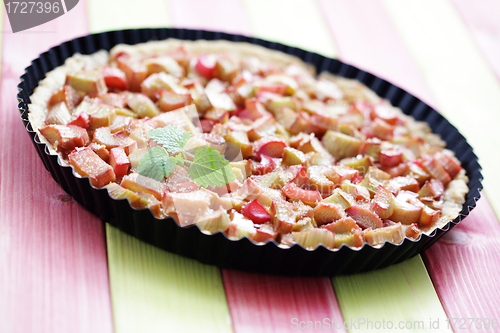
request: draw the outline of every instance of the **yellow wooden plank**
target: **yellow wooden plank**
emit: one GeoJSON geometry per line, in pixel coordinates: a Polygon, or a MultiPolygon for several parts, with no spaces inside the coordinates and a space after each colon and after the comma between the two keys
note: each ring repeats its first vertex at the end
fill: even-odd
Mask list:
{"type": "Polygon", "coordinates": [[[93,33],[111,30],[131,28],[163,27],[171,25],[171,19],[168,1],[162,0],[144,0],[140,1],[132,0],[86,0],[89,20],[89,30],[93,33]]]}
{"type": "Polygon", "coordinates": [[[421,69],[435,97],[440,110],[466,137],[479,157],[483,170],[485,191],[497,215],[500,216],[500,178],[497,170],[500,163],[500,137],[498,127],[500,123],[500,85],[491,71],[452,4],[447,0],[382,0],[391,18],[421,69]]]}
{"type": "Polygon", "coordinates": [[[292,0],[243,0],[244,6],[250,22],[253,36],[278,42],[298,47],[322,54],[334,58],[337,54],[334,43],[316,1],[292,0]]]}
{"type": "Polygon", "coordinates": [[[110,281],[115,330],[117,333],[156,332],[232,332],[231,321],[223,287],[220,270],[213,266],[200,264],[199,262],[166,252],[136,239],[107,224],[106,227],[110,281]]]}
{"type": "Polygon", "coordinates": [[[334,287],[344,319],[350,332],[380,332],[384,331],[411,332],[453,332],[447,327],[446,316],[420,256],[418,256],[387,268],[360,274],[337,277],[332,279],[334,287]]]}

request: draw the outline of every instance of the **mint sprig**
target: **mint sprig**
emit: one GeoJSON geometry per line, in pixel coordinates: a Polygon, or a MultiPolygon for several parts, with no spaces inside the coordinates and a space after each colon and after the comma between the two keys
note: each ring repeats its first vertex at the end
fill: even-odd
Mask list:
{"type": "Polygon", "coordinates": [[[197,150],[192,164],[188,167],[188,175],[198,186],[211,187],[217,187],[226,185],[231,181],[235,181],[235,176],[228,161],[217,151],[205,145],[197,150]]]}
{"type": "Polygon", "coordinates": [[[189,132],[182,130],[175,126],[168,126],[161,128],[153,129],[148,132],[148,137],[164,147],[169,153],[174,153],[181,152],[186,143],[191,136],[189,132]]]}
{"type": "Polygon", "coordinates": [[[149,149],[141,159],[137,169],[138,173],[144,176],[160,181],[174,171],[174,169],[177,163],[176,163],[175,159],[171,158],[166,150],[162,147],[154,147],[149,149]]]}
{"type": "Polygon", "coordinates": [[[184,147],[191,136],[189,132],[184,131],[174,126],[167,126],[167,127],[150,130],[147,136],[163,146],[152,147],[141,159],[137,169],[138,174],[160,181],[169,176],[174,170],[177,165],[183,166],[188,164],[188,175],[198,186],[209,187],[221,187],[236,179],[228,161],[217,151],[208,146],[199,147],[196,151],[193,161],[187,159],[184,147]],[[168,153],[175,154],[171,157],[168,153]]]}

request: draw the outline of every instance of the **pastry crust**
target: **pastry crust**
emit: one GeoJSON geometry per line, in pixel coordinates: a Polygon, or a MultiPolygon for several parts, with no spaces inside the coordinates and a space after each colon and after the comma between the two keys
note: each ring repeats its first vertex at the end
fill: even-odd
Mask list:
{"type": "MultiPolygon", "coordinates": [[[[66,154],[63,154],[39,132],[44,127],[48,112],[47,104],[54,92],[65,85],[67,74],[75,71],[99,69],[114,61],[119,54],[125,53],[134,58],[142,58],[148,56],[160,56],[181,47],[190,53],[196,56],[203,54],[225,54],[239,59],[254,57],[265,63],[270,63],[281,68],[293,65],[300,67],[314,77],[315,73],[314,67],[293,56],[252,44],[223,41],[189,41],[171,39],[164,41],[157,41],[133,45],[117,45],[110,52],[100,51],[91,55],[76,54],[66,60],[65,64],[46,74],[46,78],[41,81],[31,97],[29,119],[33,128],[38,134],[40,141],[46,143],[50,154],[58,156],[60,165],[70,165],[66,154]]],[[[467,183],[468,179],[463,168],[458,174],[446,187],[442,196],[442,206],[439,220],[428,227],[421,227],[422,232],[429,234],[437,228],[442,228],[450,221],[454,220],[461,212],[468,190],[467,183]]],[[[343,91],[345,100],[351,103],[358,101],[366,101],[373,104],[383,101],[375,93],[357,81],[336,76],[325,72],[318,77],[332,82],[343,91]]],[[[422,138],[429,146],[439,148],[449,155],[454,154],[445,148],[445,144],[437,134],[432,133],[429,127],[426,123],[416,121],[411,117],[405,115],[397,108],[392,109],[398,112],[398,117],[405,120],[407,128],[413,137],[422,138]]],[[[281,246],[287,246],[296,241],[282,237],[281,246]]],[[[73,168],[75,177],[82,177],[73,168]]],[[[384,244],[371,244],[378,248],[384,244]]],[[[175,215],[177,212],[168,212],[175,215]]],[[[297,235],[298,239],[303,235],[297,235]]]]}

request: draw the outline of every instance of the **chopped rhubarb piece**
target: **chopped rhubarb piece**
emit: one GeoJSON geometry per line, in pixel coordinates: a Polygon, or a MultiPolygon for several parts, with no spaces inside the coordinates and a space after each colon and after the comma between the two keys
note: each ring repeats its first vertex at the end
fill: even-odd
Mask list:
{"type": "Polygon", "coordinates": [[[329,171],[328,167],[320,166],[310,166],[307,170],[309,181],[309,189],[318,191],[323,194],[329,194],[335,189],[335,184],[324,175],[329,171]]]}
{"type": "Polygon", "coordinates": [[[323,143],[325,147],[332,156],[336,159],[342,159],[348,157],[352,157],[357,156],[362,145],[362,141],[356,138],[346,135],[342,133],[329,130],[326,133],[323,138],[323,143]]]}
{"type": "Polygon", "coordinates": [[[408,164],[410,171],[410,175],[414,177],[419,183],[422,186],[426,181],[430,179],[430,175],[421,168],[417,163],[411,162],[408,164]]]}
{"type": "Polygon", "coordinates": [[[165,72],[181,79],[184,75],[184,68],[176,61],[172,57],[168,56],[162,56],[160,57],[151,58],[145,60],[144,63],[148,69],[148,75],[161,72],[165,72]]]}
{"type": "Polygon", "coordinates": [[[265,225],[261,225],[261,227],[257,229],[255,234],[252,238],[255,242],[259,243],[260,242],[264,242],[268,241],[272,239],[276,239],[277,235],[277,234],[276,230],[275,232],[272,226],[268,224],[263,224],[265,225]]]}
{"type": "MultiPolygon", "coordinates": [[[[176,215],[178,221],[181,226],[186,226],[195,223],[196,219],[202,216],[210,214],[210,210],[209,209],[216,200],[218,196],[212,192],[205,190],[199,190],[188,193],[167,193],[163,196],[162,203],[166,213],[176,215]]],[[[162,183],[156,182],[158,183],[164,185],[162,183]]],[[[124,179],[128,177],[127,175],[124,179]]]]}
{"type": "Polygon", "coordinates": [[[407,202],[402,201],[399,197],[394,200],[394,205],[393,214],[389,217],[392,221],[396,222],[400,222],[407,225],[418,222],[422,212],[423,207],[418,207],[407,202]]]}
{"type": "Polygon", "coordinates": [[[289,182],[293,182],[294,183],[299,187],[303,187],[307,184],[309,179],[305,170],[302,166],[290,166],[292,167],[288,168],[287,172],[290,176],[290,178],[289,182]]]}
{"type": "Polygon", "coordinates": [[[178,109],[187,105],[191,104],[192,100],[190,94],[178,94],[172,91],[161,91],[159,101],[160,110],[166,112],[178,109]]]}
{"type": "Polygon", "coordinates": [[[337,248],[344,244],[351,247],[361,247],[364,243],[364,236],[362,231],[360,230],[354,230],[354,232],[349,234],[335,234],[335,243],[334,247],[337,248]]]}
{"type": "Polygon", "coordinates": [[[416,240],[418,239],[422,232],[418,227],[416,224],[410,224],[406,229],[405,234],[408,238],[416,240]]]}
{"type": "Polygon", "coordinates": [[[200,120],[200,125],[202,129],[203,133],[210,133],[212,130],[215,124],[215,121],[207,119],[204,119],[200,120]]]}
{"type": "Polygon", "coordinates": [[[400,190],[410,191],[414,192],[418,192],[420,188],[419,184],[417,180],[411,176],[406,176],[408,177],[396,177],[389,180],[389,183],[391,187],[396,188],[400,190]]]}
{"type": "Polygon", "coordinates": [[[148,206],[148,201],[144,199],[136,193],[130,190],[124,188],[117,184],[112,182],[105,186],[108,191],[109,195],[113,198],[118,200],[121,199],[127,199],[130,203],[132,207],[137,208],[144,208],[148,206]]]}
{"type": "Polygon", "coordinates": [[[120,185],[125,188],[129,189],[136,192],[145,192],[154,195],[156,199],[161,200],[163,194],[166,190],[166,185],[153,179],[146,177],[136,173],[131,173],[128,175],[124,176],[122,180],[120,185]]]}
{"type": "Polygon", "coordinates": [[[130,93],[132,94],[128,94],[127,103],[134,112],[141,118],[148,117],[152,118],[161,113],[151,99],[149,99],[146,95],[138,93],[139,94],[134,94],[130,93]]]}
{"type": "Polygon", "coordinates": [[[363,229],[371,228],[376,229],[382,227],[383,223],[381,219],[375,213],[364,207],[360,206],[352,206],[346,209],[347,215],[355,220],[358,225],[363,229]]]}
{"type": "Polygon", "coordinates": [[[68,151],[72,150],[76,147],[81,147],[85,146],[89,143],[89,139],[87,131],[81,127],[69,125],[68,126],[60,125],[48,125],[40,129],[40,134],[42,134],[56,150],[60,151],[63,150],[68,151]]]}
{"type": "Polygon", "coordinates": [[[288,145],[281,139],[273,137],[267,137],[259,140],[254,143],[254,151],[256,152],[256,156],[260,159],[261,155],[265,155],[274,158],[281,158],[283,154],[284,149],[288,145]]]}
{"type": "Polygon", "coordinates": [[[327,173],[325,174],[327,178],[336,184],[340,185],[343,181],[347,180],[351,180],[359,174],[360,173],[356,170],[346,166],[334,166],[330,169],[329,169],[327,173]]]}
{"type": "Polygon", "coordinates": [[[290,182],[282,188],[283,192],[288,198],[300,200],[306,203],[314,203],[322,200],[322,196],[318,191],[314,191],[306,190],[299,188],[294,182],[290,182]]]}
{"type": "Polygon", "coordinates": [[[250,219],[255,224],[263,224],[270,221],[271,217],[267,211],[256,201],[258,200],[253,200],[244,206],[241,213],[246,217],[250,219]]]}
{"type": "Polygon", "coordinates": [[[93,142],[102,145],[104,145],[108,150],[112,148],[118,147],[119,145],[116,141],[114,136],[111,132],[109,127],[99,127],[101,128],[97,128],[94,132],[93,138],[93,142]]]}
{"type": "Polygon", "coordinates": [[[356,130],[362,126],[364,121],[364,115],[360,111],[355,108],[351,108],[345,113],[339,116],[339,124],[345,124],[355,129],[356,130]]]}
{"type": "Polygon", "coordinates": [[[393,214],[393,211],[395,203],[394,202],[395,198],[393,194],[382,186],[379,186],[377,191],[369,208],[376,213],[381,219],[385,219],[389,217],[393,214]]]}
{"type": "Polygon", "coordinates": [[[148,76],[148,70],[147,66],[140,62],[136,60],[132,59],[128,57],[119,57],[116,59],[118,68],[124,72],[127,80],[129,90],[132,91],[137,92],[141,91],[141,84],[148,76]]]}
{"type": "Polygon", "coordinates": [[[399,119],[397,111],[392,106],[385,104],[378,104],[380,105],[376,105],[370,115],[372,119],[379,118],[387,123],[391,125],[396,125],[399,119]]]}
{"type": "MultiPolygon", "coordinates": [[[[410,166],[405,162],[404,162],[394,167],[381,167],[382,170],[387,173],[392,177],[399,177],[409,175],[411,172],[410,166]]],[[[412,177],[410,178],[414,179],[416,178],[412,177]]],[[[419,185],[419,183],[417,180],[417,184],[419,185]]]]}
{"type": "Polygon", "coordinates": [[[205,119],[207,119],[213,121],[217,123],[221,123],[222,124],[227,122],[229,118],[229,114],[227,110],[225,110],[217,108],[213,108],[209,110],[204,114],[205,119]]]}
{"type": "Polygon", "coordinates": [[[287,234],[291,232],[293,228],[296,223],[296,218],[291,208],[289,203],[283,200],[272,201],[271,211],[271,215],[273,218],[273,222],[274,228],[277,233],[283,234],[287,234]]]}
{"type": "Polygon", "coordinates": [[[367,172],[372,165],[373,167],[373,161],[371,157],[369,156],[360,157],[358,156],[359,157],[347,158],[346,158],[341,161],[340,160],[340,165],[345,166],[357,171],[362,176],[364,176],[367,172]]]}
{"type": "MultiPolygon", "coordinates": [[[[341,205],[333,203],[319,203],[314,209],[314,219],[318,226],[332,222],[340,219],[345,217],[344,209],[341,205]]],[[[333,230],[328,229],[331,231],[333,230]]]]}
{"type": "Polygon", "coordinates": [[[216,58],[212,55],[201,54],[196,63],[195,68],[196,72],[201,76],[202,76],[208,80],[210,80],[213,78],[213,74],[215,67],[216,62],[216,58]]]}
{"type": "Polygon", "coordinates": [[[128,171],[130,166],[130,162],[123,148],[124,147],[115,147],[110,150],[109,163],[113,168],[116,177],[122,177],[126,175],[128,171]]]}
{"type": "Polygon", "coordinates": [[[247,133],[250,140],[255,141],[259,140],[263,138],[275,135],[277,129],[277,125],[275,120],[272,115],[268,114],[254,121],[247,133]]]}
{"type": "Polygon", "coordinates": [[[239,239],[245,237],[253,238],[256,233],[256,229],[252,221],[245,217],[241,214],[237,212],[231,211],[232,219],[228,226],[227,235],[231,238],[235,238],[239,239]]]}
{"type": "Polygon", "coordinates": [[[76,90],[87,94],[88,95],[98,95],[103,94],[107,92],[107,88],[102,73],[95,71],[80,71],[78,72],[68,73],[66,76],[66,80],[65,84],[70,86],[76,90]]]}
{"type": "Polygon", "coordinates": [[[196,218],[194,222],[201,230],[206,231],[213,234],[218,231],[223,231],[227,230],[231,221],[226,211],[221,207],[212,213],[206,215],[202,215],[196,218]]]}
{"type": "Polygon", "coordinates": [[[288,147],[286,147],[283,152],[282,158],[284,163],[288,165],[305,165],[307,161],[306,157],[304,153],[294,148],[288,147]]]}
{"type": "Polygon", "coordinates": [[[166,179],[165,183],[167,188],[170,192],[182,193],[186,193],[195,191],[199,189],[198,185],[191,181],[189,177],[188,178],[188,173],[186,169],[180,166],[176,166],[173,173],[169,175],[166,179]]]}
{"type": "Polygon", "coordinates": [[[462,168],[458,162],[452,157],[445,153],[441,153],[436,155],[436,159],[439,164],[445,169],[452,179],[454,179],[462,169],[462,168]]]}
{"type": "Polygon", "coordinates": [[[379,161],[380,160],[381,150],[381,142],[379,139],[375,138],[371,138],[364,142],[363,143],[360,149],[360,154],[367,155],[373,157],[375,161],[379,161]]]}
{"type": "Polygon", "coordinates": [[[100,127],[108,126],[112,125],[116,117],[116,112],[114,107],[103,105],[101,100],[98,98],[90,98],[86,96],[82,102],[79,105],[75,111],[75,116],[85,113],[89,115],[89,129],[94,129],[100,127]]]}
{"type": "Polygon", "coordinates": [[[251,120],[256,120],[264,116],[270,114],[266,110],[261,102],[254,98],[250,99],[245,100],[245,107],[249,116],[251,120]]]}
{"type": "Polygon", "coordinates": [[[68,123],[68,125],[72,125],[80,127],[86,129],[89,127],[90,121],[90,117],[88,114],[84,113],[80,113],[77,117],[68,123]]]}
{"type": "Polygon", "coordinates": [[[236,64],[229,57],[219,56],[216,60],[215,69],[214,67],[213,76],[223,81],[230,82],[235,78],[238,73],[238,69],[236,64]]]}
{"type": "Polygon", "coordinates": [[[292,235],[294,241],[299,244],[303,246],[304,248],[313,249],[322,244],[328,248],[333,248],[335,243],[335,234],[327,230],[323,229],[312,229],[312,230],[300,232],[293,232],[292,235]]]}
{"type": "Polygon", "coordinates": [[[440,210],[435,210],[429,207],[416,198],[411,198],[413,199],[408,200],[408,202],[418,207],[422,207],[422,212],[418,221],[418,225],[421,227],[429,227],[439,220],[440,214],[440,210]]]}
{"type": "Polygon", "coordinates": [[[430,158],[423,161],[422,165],[431,176],[436,179],[440,180],[443,184],[445,186],[451,181],[451,177],[450,176],[441,164],[440,164],[434,158],[430,158]]]}
{"type": "Polygon", "coordinates": [[[126,76],[124,72],[118,68],[114,67],[105,67],[102,71],[104,78],[105,83],[108,88],[118,90],[126,90],[127,88],[127,80],[126,76]]]}
{"type": "MultiPolygon", "coordinates": [[[[179,84],[179,79],[171,75],[162,72],[160,73],[156,73],[151,75],[141,83],[141,87],[140,91],[151,99],[156,101],[158,94],[161,90],[167,90],[172,91],[179,94],[186,94],[190,91],[179,84]]],[[[210,107],[210,104],[207,99],[208,106],[202,110],[204,111],[210,107]]],[[[196,103],[198,97],[192,96],[196,103]]],[[[203,93],[203,96],[207,97],[203,93]]],[[[198,108],[198,102],[197,105],[198,108]]]]}
{"type": "Polygon", "coordinates": [[[101,187],[115,180],[116,178],[111,166],[105,162],[95,153],[88,146],[83,148],[78,148],[72,151],[68,156],[70,163],[78,174],[85,177],[89,177],[92,185],[96,187],[101,187]]]}
{"type": "Polygon", "coordinates": [[[89,147],[100,157],[103,161],[108,162],[109,158],[109,150],[105,147],[107,146],[96,143],[92,142],[94,143],[90,143],[89,147]]]}
{"type": "Polygon", "coordinates": [[[345,210],[355,204],[353,197],[349,194],[340,189],[336,188],[338,189],[335,189],[333,194],[322,201],[322,203],[333,203],[341,205],[345,210]]]}
{"type": "Polygon", "coordinates": [[[261,81],[257,83],[256,84],[256,88],[257,92],[264,91],[274,93],[274,94],[285,95],[287,90],[287,86],[285,84],[281,83],[274,83],[265,81],[261,81]]]}
{"type": "Polygon", "coordinates": [[[373,230],[372,228],[364,230],[364,238],[367,243],[374,245],[382,245],[385,241],[390,242],[395,244],[399,244],[404,240],[405,236],[405,230],[401,224],[402,223],[398,223],[393,225],[373,230]]]}
{"type": "Polygon", "coordinates": [[[367,188],[364,187],[360,185],[352,183],[352,182],[347,180],[342,182],[341,189],[345,192],[351,195],[355,200],[360,201],[369,202],[371,197],[370,193],[367,188]]]}
{"type": "Polygon", "coordinates": [[[276,164],[274,160],[271,158],[265,155],[261,155],[261,159],[260,163],[254,163],[253,166],[253,174],[258,175],[263,175],[271,172],[276,168],[276,164]]]}
{"type": "Polygon", "coordinates": [[[64,102],[69,110],[72,111],[80,102],[82,98],[71,86],[65,85],[59,89],[54,93],[49,100],[47,106],[49,109],[54,105],[59,103],[64,102]]]}
{"type": "Polygon", "coordinates": [[[125,108],[126,104],[126,99],[127,93],[120,93],[122,94],[114,93],[105,93],[107,94],[99,95],[98,97],[102,102],[102,103],[110,106],[114,106],[118,108],[125,108]]]}
{"type": "Polygon", "coordinates": [[[71,114],[66,105],[63,101],[60,103],[56,104],[49,109],[45,122],[48,125],[52,124],[55,125],[65,125],[69,123],[71,119],[71,114]]]}
{"type": "Polygon", "coordinates": [[[367,127],[368,133],[369,134],[382,140],[389,140],[393,137],[394,127],[379,118],[376,118],[375,120],[371,122],[369,126],[367,127]]]}
{"type": "Polygon", "coordinates": [[[355,231],[356,230],[361,230],[355,220],[350,217],[343,217],[343,218],[323,226],[326,229],[336,234],[342,234],[351,233],[355,231]]]}
{"type": "Polygon", "coordinates": [[[431,179],[425,183],[418,193],[419,198],[431,198],[435,200],[438,200],[444,192],[444,186],[442,182],[436,179],[431,179]]]}
{"type": "Polygon", "coordinates": [[[396,166],[402,162],[402,152],[397,150],[382,150],[380,156],[380,162],[382,166],[388,167],[392,167],[396,166]]]}

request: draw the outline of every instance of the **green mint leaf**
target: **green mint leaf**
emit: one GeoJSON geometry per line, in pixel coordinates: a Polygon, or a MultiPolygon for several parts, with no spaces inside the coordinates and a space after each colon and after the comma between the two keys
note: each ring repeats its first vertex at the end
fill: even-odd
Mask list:
{"type": "Polygon", "coordinates": [[[189,132],[182,130],[175,126],[168,126],[161,128],[153,129],[148,132],[148,137],[152,139],[163,146],[169,153],[176,153],[182,151],[186,143],[191,136],[189,132]]]}
{"type": "Polygon", "coordinates": [[[166,150],[162,147],[154,147],[149,149],[141,159],[137,168],[137,172],[143,176],[151,178],[155,180],[160,181],[174,171],[174,169],[177,164],[175,160],[169,156],[166,150]]]}
{"type": "Polygon", "coordinates": [[[182,166],[184,165],[185,161],[183,155],[184,154],[178,154],[172,157],[171,158],[175,161],[177,165],[182,166]]]}
{"type": "Polygon", "coordinates": [[[214,150],[210,147],[206,146],[200,148],[196,151],[194,159],[188,170],[188,175],[198,186],[209,187],[219,187],[227,185],[231,181],[236,180],[228,161],[216,150],[214,150]]]}

